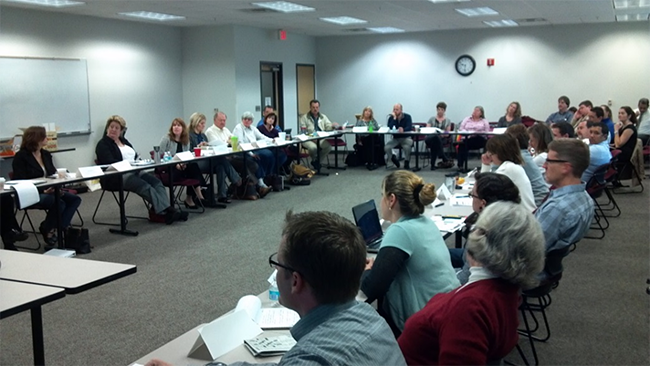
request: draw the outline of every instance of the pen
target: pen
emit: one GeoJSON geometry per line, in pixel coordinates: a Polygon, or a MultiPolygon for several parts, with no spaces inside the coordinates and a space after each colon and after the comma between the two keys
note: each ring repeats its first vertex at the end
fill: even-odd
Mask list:
{"type": "Polygon", "coordinates": [[[469,195],[464,195],[462,196],[457,196],[454,198],[469,198],[469,195]]]}
{"type": "Polygon", "coordinates": [[[459,215],[443,215],[442,218],[445,219],[460,219],[463,217],[459,215]]]}
{"type": "Polygon", "coordinates": [[[435,207],[439,207],[444,205],[444,203],[440,203],[434,206],[435,207]]]}

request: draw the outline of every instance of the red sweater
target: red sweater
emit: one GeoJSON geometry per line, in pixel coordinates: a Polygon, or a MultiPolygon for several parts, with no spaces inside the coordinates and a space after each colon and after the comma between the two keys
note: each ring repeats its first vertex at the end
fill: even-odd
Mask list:
{"type": "Polygon", "coordinates": [[[490,279],[475,282],[452,292],[434,295],[425,307],[407,320],[403,332],[398,341],[408,365],[453,365],[483,365],[487,362],[504,358],[517,344],[518,311],[519,299],[518,287],[500,279],[490,279]]]}

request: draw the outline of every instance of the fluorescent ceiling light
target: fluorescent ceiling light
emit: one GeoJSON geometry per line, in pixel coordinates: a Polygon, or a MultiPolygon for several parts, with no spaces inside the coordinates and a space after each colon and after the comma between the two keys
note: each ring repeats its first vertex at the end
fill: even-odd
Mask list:
{"type": "Polygon", "coordinates": [[[343,25],[356,24],[360,24],[367,23],[367,21],[365,20],[352,17],[344,16],[340,16],[338,17],[329,17],[319,18],[320,20],[332,23],[343,25]]]}
{"type": "Polygon", "coordinates": [[[466,8],[454,9],[459,13],[469,17],[483,16],[496,15],[500,14],[496,11],[488,7],[478,7],[476,8],[466,8]]]}
{"type": "Polygon", "coordinates": [[[512,27],[520,25],[516,22],[508,19],[508,20],[487,21],[483,21],[483,23],[489,26],[494,27],[512,27]]]}
{"type": "Polygon", "coordinates": [[[371,27],[369,28],[365,28],[367,29],[374,32],[381,33],[399,33],[406,32],[402,29],[391,27],[371,27]]]}
{"type": "Polygon", "coordinates": [[[430,2],[435,3],[444,3],[461,2],[468,2],[472,0],[429,0],[430,2]]]}
{"type": "Polygon", "coordinates": [[[650,7],[650,0],[614,0],[614,8],[617,9],[626,9],[644,7],[650,7]]]}
{"type": "Polygon", "coordinates": [[[630,14],[616,15],[616,19],[618,22],[627,21],[646,21],[650,19],[650,13],[640,13],[638,14],[630,14]]]}
{"type": "Polygon", "coordinates": [[[159,13],[143,11],[138,12],[133,12],[117,13],[120,15],[144,19],[161,21],[182,20],[187,19],[183,16],[181,16],[159,13]]]}
{"type": "Polygon", "coordinates": [[[80,5],[85,5],[84,2],[65,0],[6,0],[4,1],[12,2],[23,3],[42,6],[55,7],[75,6],[80,5]]]}
{"type": "Polygon", "coordinates": [[[278,1],[276,2],[272,2],[252,3],[256,6],[273,10],[280,12],[287,13],[299,12],[314,11],[315,8],[305,6],[288,2],[282,1],[278,1]]]}

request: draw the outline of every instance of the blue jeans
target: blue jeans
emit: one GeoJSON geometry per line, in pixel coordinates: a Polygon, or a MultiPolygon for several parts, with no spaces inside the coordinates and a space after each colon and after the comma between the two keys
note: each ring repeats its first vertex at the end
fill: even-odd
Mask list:
{"type": "MultiPolygon", "coordinates": [[[[74,194],[65,192],[59,197],[58,204],[58,209],[61,221],[61,228],[64,229],[70,226],[71,220],[81,203],[81,198],[74,194]]],[[[57,220],[55,206],[55,198],[53,194],[40,194],[40,200],[39,205],[46,209],[48,212],[45,221],[43,222],[43,226],[46,231],[49,231],[56,228],[57,224],[57,220]]]]}

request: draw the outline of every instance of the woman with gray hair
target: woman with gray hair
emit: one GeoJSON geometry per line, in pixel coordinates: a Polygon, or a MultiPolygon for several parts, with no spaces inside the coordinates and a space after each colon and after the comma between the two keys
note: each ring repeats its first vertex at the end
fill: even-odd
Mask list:
{"type": "Polygon", "coordinates": [[[519,204],[508,202],[495,202],[484,209],[469,237],[467,245],[467,259],[471,266],[471,275],[468,283],[450,292],[434,296],[423,309],[408,319],[403,332],[398,342],[408,365],[441,364],[484,364],[504,358],[517,344],[519,289],[533,288],[537,283],[537,276],[543,269],[545,257],[544,235],[535,217],[519,204]]]}
{"type": "MultiPolygon", "coordinates": [[[[256,172],[256,178],[258,178],[258,193],[262,199],[271,189],[264,183],[264,178],[268,175],[275,173],[275,160],[273,152],[269,149],[260,149],[249,153],[258,165],[258,168],[256,172]]],[[[243,113],[241,119],[241,123],[236,126],[233,130],[233,135],[237,136],[239,143],[253,143],[257,141],[263,141],[267,143],[272,143],[273,140],[265,136],[256,128],[252,126],[254,115],[248,111],[243,113]]]]}

